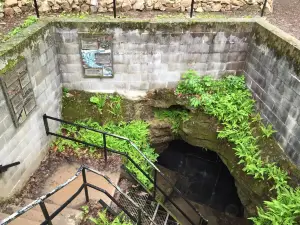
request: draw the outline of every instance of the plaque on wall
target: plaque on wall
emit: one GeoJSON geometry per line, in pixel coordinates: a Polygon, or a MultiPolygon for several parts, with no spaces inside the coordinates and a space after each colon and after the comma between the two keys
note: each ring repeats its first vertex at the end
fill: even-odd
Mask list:
{"type": "Polygon", "coordinates": [[[81,39],[81,51],[82,63],[85,77],[113,77],[113,73],[112,50],[112,35],[91,35],[85,34],[81,39]]]}
{"type": "Polygon", "coordinates": [[[4,73],[0,75],[0,79],[2,88],[7,101],[10,112],[16,127],[19,127],[26,119],[36,106],[36,102],[34,96],[33,90],[29,75],[28,75],[26,63],[25,59],[21,59],[16,63],[15,67],[4,73]]]}

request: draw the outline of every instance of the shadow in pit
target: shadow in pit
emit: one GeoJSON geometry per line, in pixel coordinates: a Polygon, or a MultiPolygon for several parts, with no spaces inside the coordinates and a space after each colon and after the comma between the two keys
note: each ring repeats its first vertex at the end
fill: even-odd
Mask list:
{"type": "MultiPolygon", "coordinates": [[[[250,224],[250,222],[243,218],[243,207],[237,193],[233,178],[227,168],[215,152],[214,152],[190,145],[182,140],[171,141],[169,147],[158,157],[158,163],[163,172],[171,178],[177,188],[182,192],[184,196],[194,204],[205,218],[209,220],[209,224],[211,225],[215,224],[224,225],[250,224]]],[[[190,209],[190,207],[185,207],[186,203],[176,196],[172,190],[167,191],[174,202],[183,208],[190,209]]],[[[172,207],[166,202],[164,203],[167,208],[172,207]]],[[[192,217],[193,212],[185,212],[192,217]]],[[[157,182],[163,182],[159,178],[157,182]]],[[[176,209],[173,209],[176,215],[176,209]]]]}

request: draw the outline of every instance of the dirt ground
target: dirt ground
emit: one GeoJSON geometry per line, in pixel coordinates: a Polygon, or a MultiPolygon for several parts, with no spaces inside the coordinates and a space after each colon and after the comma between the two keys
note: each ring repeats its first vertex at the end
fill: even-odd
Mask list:
{"type": "MultiPolygon", "coordinates": [[[[300,39],[300,18],[298,14],[300,11],[300,4],[299,0],[274,0],[274,12],[271,14],[269,13],[265,15],[268,21],[277,26],[286,32],[294,36],[298,39],[300,39]]],[[[253,7],[247,7],[242,10],[244,11],[238,10],[234,12],[218,13],[201,13],[195,14],[195,17],[225,17],[260,17],[260,10],[254,10],[253,7]]],[[[159,16],[166,17],[173,16],[171,17],[176,17],[177,14],[180,17],[188,17],[188,12],[182,13],[175,13],[156,11],[139,12],[135,11],[129,12],[117,12],[118,17],[144,18],[151,18],[159,16]]],[[[0,19],[0,35],[8,33],[12,29],[17,26],[21,24],[27,16],[33,14],[33,10],[31,13],[23,14],[17,17],[11,18],[6,18],[0,19]]],[[[112,15],[112,13],[107,13],[108,15],[112,15]]]]}

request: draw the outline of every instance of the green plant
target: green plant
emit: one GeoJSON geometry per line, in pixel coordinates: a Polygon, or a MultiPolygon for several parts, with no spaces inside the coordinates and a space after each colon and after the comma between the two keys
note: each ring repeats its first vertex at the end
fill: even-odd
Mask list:
{"type": "Polygon", "coordinates": [[[271,126],[273,125],[269,124],[266,126],[265,127],[262,123],[260,127],[263,134],[263,136],[268,138],[272,136],[273,133],[276,133],[276,131],[272,129],[274,128],[271,126]]]}
{"type": "Polygon", "coordinates": [[[110,96],[110,102],[109,106],[110,108],[109,112],[116,118],[121,118],[122,116],[122,110],[121,106],[122,102],[122,97],[119,95],[114,95],[110,96]]]}
{"type": "Polygon", "coordinates": [[[174,134],[178,134],[180,126],[181,123],[189,120],[189,118],[190,118],[187,110],[171,109],[161,109],[159,110],[155,110],[155,117],[158,119],[162,120],[167,119],[172,125],[171,129],[174,134]]]}
{"type": "Polygon", "coordinates": [[[20,33],[20,31],[24,29],[37,22],[38,20],[38,18],[34,16],[28,16],[25,20],[21,25],[16,27],[6,35],[4,35],[1,41],[4,42],[8,40],[10,38],[14,36],[19,33],[20,33]]]}
{"type": "MultiPolygon", "coordinates": [[[[149,130],[148,128],[149,124],[143,121],[132,121],[128,123],[122,122],[116,124],[112,123],[108,123],[102,126],[99,123],[89,120],[85,121],[78,121],[75,123],[107,132],[126,137],[133,141],[143,153],[151,162],[155,162],[158,156],[155,152],[153,148],[150,147],[149,140],[149,130]]],[[[108,148],[124,153],[128,154],[140,168],[150,175],[151,173],[151,167],[142,156],[135,149],[128,141],[122,140],[111,136],[107,136],[106,143],[108,148]]],[[[70,136],[79,140],[99,146],[103,146],[103,138],[101,133],[99,133],[85,129],[77,129],[76,127],[69,125],[63,125],[58,133],[66,136],[70,136]]],[[[60,152],[70,149],[74,150],[78,154],[86,147],[82,144],[58,137],[53,144],[53,148],[60,152]]],[[[137,178],[146,188],[151,189],[153,185],[143,173],[132,163],[124,158],[124,163],[127,169],[133,173],[137,178]]],[[[89,147],[88,151],[90,155],[95,156],[99,153],[98,149],[93,147],[89,147]]]]}
{"type": "Polygon", "coordinates": [[[90,102],[96,105],[100,113],[101,114],[102,114],[103,106],[104,108],[107,99],[107,95],[106,94],[102,95],[101,94],[97,94],[95,95],[90,98],[90,102]]]}
{"type": "Polygon", "coordinates": [[[64,86],[62,92],[63,90],[63,96],[67,96],[68,92],[69,94],[69,89],[65,87],[64,86]]]}
{"type": "MultiPolygon", "coordinates": [[[[300,214],[299,206],[300,204],[300,192],[298,189],[294,190],[289,186],[287,182],[289,178],[286,171],[283,170],[274,163],[263,162],[257,142],[257,137],[253,136],[251,124],[261,120],[260,116],[256,115],[251,120],[251,116],[254,111],[254,101],[251,97],[251,93],[246,87],[243,76],[228,76],[219,80],[215,80],[207,76],[201,77],[194,71],[190,70],[185,73],[176,90],[178,97],[184,97],[189,99],[191,106],[197,108],[201,107],[207,114],[214,116],[219,120],[223,127],[218,132],[218,138],[225,138],[234,144],[235,153],[239,158],[239,163],[244,165],[243,169],[248,175],[252,175],[256,179],[267,180],[274,180],[274,185],[271,190],[275,190],[277,194],[277,198],[270,201],[265,201],[265,208],[258,208],[258,217],[250,219],[257,225],[292,225],[297,223],[295,219],[299,220],[300,214]]],[[[264,137],[270,137],[273,132],[271,125],[266,127],[260,126],[264,137]]]]}
{"type": "Polygon", "coordinates": [[[123,214],[120,214],[115,218],[111,221],[108,219],[108,217],[105,210],[104,212],[98,212],[98,216],[97,218],[89,217],[90,221],[97,225],[132,225],[132,223],[126,220],[123,214]]]}
{"type": "Polygon", "coordinates": [[[86,206],[82,206],[81,208],[83,212],[83,213],[85,216],[89,214],[89,206],[85,205],[86,206]]]}

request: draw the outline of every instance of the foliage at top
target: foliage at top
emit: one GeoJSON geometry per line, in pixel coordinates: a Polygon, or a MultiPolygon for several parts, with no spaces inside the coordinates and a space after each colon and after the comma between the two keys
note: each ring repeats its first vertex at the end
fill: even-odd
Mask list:
{"type": "MultiPolygon", "coordinates": [[[[143,121],[131,121],[130,123],[120,122],[119,124],[109,123],[102,126],[99,123],[90,120],[86,121],[78,121],[77,124],[83,125],[98,130],[121,136],[126,137],[135,143],[136,145],[151,162],[155,162],[158,156],[155,152],[153,148],[150,147],[149,140],[149,133],[148,124],[143,121]]],[[[151,175],[151,170],[152,168],[135,148],[126,141],[106,135],[106,141],[107,147],[119,152],[125,153],[133,159],[136,164],[140,166],[142,170],[151,175]]],[[[60,134],[67,136],[99,146],[103,146],[103,137],[101,133],[99,133],[85,129],[77,129],[75,126],[63,124],[59,132],[60,134]]],[[[80,151],[86,147],[82,144],[71,141],[66,139],[58,138],[54,143],[56,149],[61,152],[65,151],[67,149],[72,149],[80,155],[80,151]]],[[[143,185],[149,189],[152,189],[152,184],[145,175],[144,176],[136,166],[129,161],[124,159],[126,168],[132,172],[143,185]]],[[[99,154],[99,150],[93,147],[89,147],[89,151],[92,155],[99,154]]]]}
{"type": "Polygon", "coordinates": [[[19,33],[24,29],[37,22],[38,20],[38,18],[34,16],[28,16],[25,20],[21,25],[16,27],[6,35],[5,35],[1,38],[1,42],[5,42],[6,41],[12,37],[19,33]]]}
{"type": "Polygon", "coordinates": [[[200,77],[196,72],[190,70],[185,73],[176,90],[178,97],[183,97],[188,98],[192,107],[201,108],[208,114],[216,117],[222,125],[222,129],[218,130],[218,138],[225,138],[234,144],[235,154],[240,158],[239,163],[244,165],[244,170],[248,175],[252,175],[255,179],[266,180],[273,180],[274,185],[271,190],[275,190],[277,194],[277,199],[273,199],[265,202],[265,207],[258,209],[258,217],[250,219],[257,225],[294,225],[299,218],[300,214],[300,193],[299,189],[294,190],[289,186],[287,182],[289,178],[286,172],[276,165],[267,161],[263,161],[257,142],[259,138],[265,138],[270,137],[273,132],[270,126],[265,127],[261,126],[265,137],[254,137],[251,126],[254,121],[250,118],[254,111],[254,101],[251,97],[251,93],[246,87],[243,76],[228,76],[219,80],[215,80],[209,76],[200,77]]]}
{"type": "Polygon", "coordinates": [[[155,117],[158,119],[164,120],[165,119],[169,122],[171,123],[172,127],[171,126],[172,131],[174,134],[178,134],[181,122],[185,122],[185,121],[189,120],[189,115],[187,110],[171,109],[172,110],[166,109],[160,109],[155,111],[155,117]]]}
{"type": "Polygon", "coordinates": [[[107,214],[106,216],[106,211],[102,211],[104,212],[98,212],[98,217],[96,218],[90,217],[89,219],[93,224],[98,225],[132,225],[132,223],[122,218],[124,218],[124,215],[122,214],[118,215],[116,218],[111,221],[109,220],[107,214]]]}

